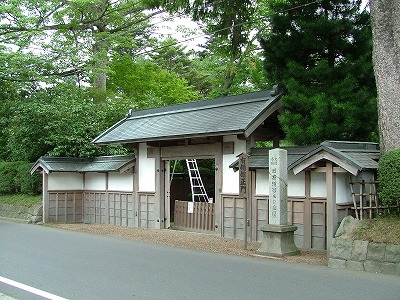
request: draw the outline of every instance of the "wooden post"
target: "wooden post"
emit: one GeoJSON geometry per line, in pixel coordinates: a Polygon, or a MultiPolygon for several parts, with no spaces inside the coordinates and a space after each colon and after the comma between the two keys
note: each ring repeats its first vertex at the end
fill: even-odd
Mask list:
{"type": "Polygon", "coordinates": [[[164,163],[165,172],[164,173],[164,183],[165,181],[164,188],[165,189],[164,196],[165,200],[164,207],[164,221],[165,219],[164,226],[166,228],[170,228],[170,222],[171,218],[170,211],[170,200],[171,202],[170,195],[170,160],[165,160],[164,163]]]}
{"type": "Polygon", "coordinates": [[[337,225],[337,220],[336,197],[336,176],[333,170],[333,163],[330,161],[326,161],[326,171],[327,193],[327,242],[328,258],[329,256],[329,252],[333,237],[334,237],[337,225]]]}
{"type": "Polygon", "coordinates": [[[59,194],[57,191],[56,196],[56,223],[58,223],[59,206],[59,194]]]}
{"type": "Polygon", "coordinates": [[[47,173],[43,171],[42,176],[43,183],[42,181],[42,194],[43,200],[42,198],[43,204],[43,223],[48,223],[49,221],[49,202],[48,183],[48,175],[47,173]]]}
{"type": "MultiPolygon", "coordinates": [[[[109,172],[106,172],[105,185],[105,214],[106,224],[110,224],[109,209],[110,209],[109,206],[109,172]]],[[[101,203],[100,205],[100,217],[101,215],[101,203]]]]}
{"type": "Polygon", "coordinates": [[[139,149],[140,148],[136,147],[134,149],[136,161],[135,160],[135,165],[133,168],[133,184],[132,182],[133,188],[133,193],[132,191],[133,197],[132,203],[133,209],[132,208],[133,227],[139,228],[140,226],[139,217],[140,219],[140,201],[138,193],[139,179],[139,149]]]}
{"type": "Polygon", "coordinates": [[[310,199],[311,195],[310,193],[311,187],[311,171],[305,171],[305,198],[303,204],[303,245],[304,249],[311,249],[312,245],[312,207],[310,199]]]}
{"type": "Polygon", "coordinates": [[[223,215],[222,217],[223,209],[223,200],[221,196],[222,189],[223,171],[223,156],[222,143],[216,143],[213,152],[215,155],[215,197],[214,201],[215,205],[214,217],[215,223],[214,221],[215,231],[216,235],[223,236],[223,215]]]}

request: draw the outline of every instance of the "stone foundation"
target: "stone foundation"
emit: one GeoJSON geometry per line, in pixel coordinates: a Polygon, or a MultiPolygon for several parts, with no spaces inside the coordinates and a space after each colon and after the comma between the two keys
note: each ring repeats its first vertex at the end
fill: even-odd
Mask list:
{"type": "Polygon", "coordinates": [[[24,220],[30,223],[37,223],[42,222],[42,216],[43,212],[42,208],[42,204],[35,205],[32,207],[18,206],[7,204],[0,204],[0,217],[10,218],[15,219],[24,220]]]}
{"type": "Polygon", "coordinates": [[[377,273],[382,273],[400,276],[400,245],[395,245],[356,240],[343,237],[333,238],[328,265],[330,268],[340,268],[377,273]]]}
{"type": "Polygon", "coordinates": [[[342,222],[331,245],[328,266],[332,268],[347,269],[377,273],[382,273],[400,276],[400,245],[377,243],[353,239],[346,234],[357,227],[358,221],[353,219],[352,217],[346,217],[342,222]]]}

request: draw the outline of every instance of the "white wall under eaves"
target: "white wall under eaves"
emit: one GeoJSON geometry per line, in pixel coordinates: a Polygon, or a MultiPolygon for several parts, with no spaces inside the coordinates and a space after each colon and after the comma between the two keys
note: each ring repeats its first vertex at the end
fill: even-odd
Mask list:
{"type": "Polygon", "coordinates": [[[239,172],[236,172],[228,166],[238,159],[237,156],[246,151],[246,141],[239,140],[235,135],[230,136],[224,136],[223,142],[234,142],[234,154],[227,154],[223,155],[223,176],[222,189],[222,193],[231,194],[239,194],[239,172]]]}
{"type": "MultiPolygon", "coordinates": [[[[288,197],[305,197],[305,172],[301,172],[296,175],[291,171],[289,169],[288,174],[288,197]]],[[[269,195],[269,176],[268,169],[257,169],[256,172],[256,195],[269,195]]]]}
{"type": "Polygon", "coordinates": [[[53,172],[48,174],[48,189],[49,191],[54,190],[82,190],[83,188],[83,174],[79,173],[61,172],[53,172]]]}
{"type": "Polygon", "coordinates": [[[139,178],[139,191],[144,192],[155,192],[156,188],[155,177],[156,172],[155,167],[155,158],[147,158],[147,147],[146,143],[140,143],[139,146],[138,160],[139,178]]]}
{"type": "Polygon", "coordinates": [[[133,171],[125,173],[111,172],[107,175],[109,176],[108,183],[108,190],[111,191],[120,191],[133,192],[133,171]]]}
{"type": "Polygon", "coordinates": [[[89,172],[85,174],[85,184],[84,189],[87,190],[102,191],[106,190],[106,174],[104,173],[93,173],[89,172]]]}

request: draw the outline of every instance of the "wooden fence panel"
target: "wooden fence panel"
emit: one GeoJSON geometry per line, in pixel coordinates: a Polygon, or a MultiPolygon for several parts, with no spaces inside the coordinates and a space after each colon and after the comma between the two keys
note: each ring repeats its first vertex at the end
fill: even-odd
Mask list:
{"type": "Polygon", "coordinates": [[[326,201],[319,201],[317,202],[311,201],[311,249],[319,249],[321,250],[326,249],[326,201]]]}
{"type": "MultiPolygon", "coordinates": [[[[308,199],[302,198],[288,198],[288,223],[297,226],[297,229],[294,234],[294,238],[296,246],[302,249],[326,249],[326,199],[318,198],[312,198],[308,199]]],[[[268,196],[257,196],[253,198],[253,212],[252,216],[253,220],[253,225],[252,239],[262,243],[263,236],[261,227],[268,224],[268,196]]],[[[224,226],[224,233],[231,234],[226,237],[233,237],[233,230],[230,230],[224,226]]],[[[230,225],[232,222],[227,222],[225,217],[225,225],[230,225]]],[[[224,209],[231,214],[231,210],[227,210],[226,206],[224,209]]]]}
{"type": "Polygon", "coordinates": [[[298,198],[289,198],[288,209],[289,217],[288,215],[289,222],[298,228],[294,234],[294,238],[296,246],[302,249],[315,249],[322,250],[326,249],[326,199],[318,199],[312,198],[308,199],[298,198]]]}
{"type": "Polygon", "coordinates": [[[106,224],[109,224],[119,226],[134,227],[134,211],[133,194],[128,192],[123,192],[113,191],[107,193],[107,198],[105,202],[105,214],[106,224]]]}
{"type": "Polygon", "coordinates": [[[188,212],[189,201],[185,201],[175,200],[174,223],[174,227],[182,229],[187,229],[205,231],[215,231],[214,221],[215,203],[197,202],[189,202],[193,204],[193,213],[188,212]]]}
{"type": "Polygon", "coordinates": [[[49,207],[48,211],[49,215],[49,222],[60,223],[74,223],[83,222],[83,193],[80,191],[48,191],[49,207]]]}
{"type": "Polygon", "coordinates": [[[259,242],[263,242],[263,233],[261,229],[261,227],[262,227],[268,224],[269,220],[269,205],[268,198],[266,197],[256,197],[254,201],[254,210],[255,216],[253,216],[253,220],[255,220],[255,224],[253,224],[254,229],[255,231],[253,234],[253,239],[259,242]]]}
{"type": "Polygon", "coordinates": [[[222,226],[223,236],[228,238],[243,239],[244,237],[244,228],[249,228],[245,224],[246,222],[244,216],[244,204],[245,202],[243,198],[237,196],[225,195],[222,198],[222,226]]]}
{"type": "Polygon", "coordinates": [[[156,224],[155,201],[155,197],[154,193],[139,193],[138,210],[139,214],[138,219],[139,217],[139,227],[142,228],[155,228],[156,224]]]}

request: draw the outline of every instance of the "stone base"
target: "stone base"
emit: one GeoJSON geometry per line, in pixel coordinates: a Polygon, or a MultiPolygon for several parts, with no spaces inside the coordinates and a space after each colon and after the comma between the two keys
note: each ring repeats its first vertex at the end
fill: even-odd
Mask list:
{"type": "Polygon", "coordinates": [[[260,229],[263,231],[263,241],[261,246],[257,253],[261,255],[273,256],[280,257],[298,254],[300,251],[296,246],[294,242],[294,233],[297,229],[297,226],[289,225],[269,225],[264,226],[260,229]]]}

